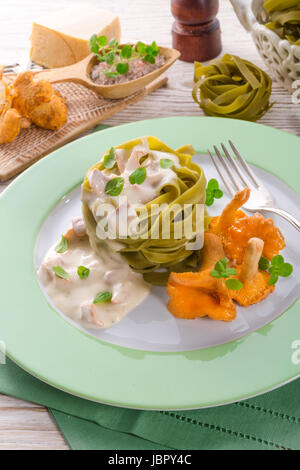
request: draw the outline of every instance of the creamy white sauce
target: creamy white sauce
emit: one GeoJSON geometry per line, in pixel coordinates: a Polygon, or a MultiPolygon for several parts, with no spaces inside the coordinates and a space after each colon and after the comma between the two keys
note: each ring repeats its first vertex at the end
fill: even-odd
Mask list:
{"type": "MultiPolygon", "coordinates": [[[[128,227],[134,227],[138,225],[138,218],[136,210],[159,196],[161,188],[169,184],[177,178],[177,174],[172,169],[180,166],[178,157],[171,153],[150,150],[147,139],[141,139],[141,145],[135,146],[132,150],[124,149],[116,149],[116,157],[118,173],[110,170],[99,171],[98,169],[94,168],[87,174],[87,178],[90,184],[91,192],[83,191],[82,200],[87,204],[94,216],[97,223],[101,222],[101,227],[110,224],[115,227],[119,212],[123,210],[126,212],[125,221],[128,227]],[[104,191],[108,182],[117,177],[121,177],[124,181],[124,185],[122,191],[119,196],[110,196],[104,191]],[[141,184],[131,184],[129,180],[130,175],[140,167],[146,167],[146,180],[141,184]],[[160,163],[161,159],[173,160],[173,168],[162,168],[160,163]],[[105,212],[103,209],[106,203],[105,212]],[[109,209],[106,205],[110,205],[109,209]]],[[[97,234],[99,238],[102,238],[103,230],[98,230],[97,234]]],[[[118,236],[118,225],[115,232],[118,236]]],[[[128,228],[128,233],[132,234],[128,228]]]]}
{"type": "MultiPolygon", "coordinates": [[[[124,245],[110,239],[105,241],[93,249],[87,236],[83,219],[76,217],[73,221],[73,228],[67,232],[66,237],[70,240],[68,250],[61,254],[56,252],[57,243],[48,251],[38,273],[39,278],[56,308],[83,326],[90,328],[107,328],[117,323],[149,294],[151,288],[143,279],[142,275],[133,272],[124,259],[118,252],[124,245]],[[95,297],[102,292],[110,292],[112,297],[110,302],[93,304],[95,297]],[[68,274],[68,279],[62,279],[52,271],[54,266],[61,266],[68,274]],[[87,279],[81,279],[76,271],[80,265],[91,270],[87,279]]],[[[133,226],[138,223],[137,209],[156,198],[159,194],[162,187],[172,182],[177,176],[173,169],[179,166],[179,158],[171,153],[150,150],[147,139],[141,139],[141,143],[131,150],[123,149],[116,149],[117,171],[92,169],[87,176],[92,191],[82,191],[82,199],[88,206],[92,212],[97,223],[97,235],[100,223],[104,221],[118,220],[118,214],[125,209],[125,223],[133,226]],[[108,181],[117,177],[122,177],[124,181],[123,190],[119,196],[110,196],[104,191],[108,181]],[[146,167],[146,180],[141,184],[130,184],[129,177],[139,167],[146,167]],[[162,158],[172,160],[173,168],[162,168],[160,162],[162,158]],[[101,211],[104,204],[109,204],[110,208],[104,215],[101,211]]],[[[118,234],[119,225],[116,229],[118,234]]]]}
{"type": "MultiPolygon", "coordinates": [[[[89,328],[107,328],[121,321],[123,317],[146,298],[150,291],[150,287],[143,279],[142,275],[136,273],[131,270],[120,254],[111,252],[108,247],[104,247],[100,253],[96,254],[91,247],[87,235],[81,238],[75,237],[69,243],[69,249],[61,254],[56,252],[57,243],[48,251],[38,272],[38,276],[48,295],[56,308],[83,326],[89,328]],[[93,304],[96,295],[102,292],[112,292],[112,301],[105,303],[93,304]],[[69,274],[68,279],[63,279],[57,276],[51,269],[56,266],[60,266],[69,274]],[[81,279],[76,271],[80,265],[91,270],[87,279],[81,279]]],[[[81,222],[77,219],[73,225],[82,228],[81,222]]]]}

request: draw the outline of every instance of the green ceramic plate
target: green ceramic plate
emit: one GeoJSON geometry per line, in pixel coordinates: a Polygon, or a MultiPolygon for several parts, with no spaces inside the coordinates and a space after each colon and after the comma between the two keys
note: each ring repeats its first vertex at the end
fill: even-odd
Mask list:
{"type": "MultiPolygon", "coordinates": [[[[92,337],[67,322],[50,307],[37,282],[34,261],[36,241],[45,220],[63,197],[79,184],[87,170],[107,148],[139,136],[153,134],[175,148],[190,142],[200,152],[204,152],[214,144],[231,139],[251,163],[268,171],[264,173],[284,188],[288,195],[285,209],[296,211],[295,215],[299,217],[300,173],[300,139],[262,125],[224,119],[180,117],[139,122],[110,129],[94,134],[68,145],[45,158],[21,175],[0,197],[0,257],[1,261],[0,280],[1,289],[0,304],[0,340],[5,342],[7,354],[20,366],[39,379],[67,392],[92,400],[119,406],[149,409],[187,409],[213,406],[235,401],[271,390],[300,376],[300,331],[299,274],[296,269],[293,279],[287,280],[283,292],[289,292],[285,301],[286,312],[264,328],[229,343],[208,348],[166,352],[120,346],[106,340],[92,337]]],[[[299,233],[282,224],[282,230],[286,230],[292,247],[299,246],[299,233]]],[[[299,263],[299,249],[290,249],[289,254],[299,263]]],[[[264,306],[259,313],[264,317],[264,306]]]]}

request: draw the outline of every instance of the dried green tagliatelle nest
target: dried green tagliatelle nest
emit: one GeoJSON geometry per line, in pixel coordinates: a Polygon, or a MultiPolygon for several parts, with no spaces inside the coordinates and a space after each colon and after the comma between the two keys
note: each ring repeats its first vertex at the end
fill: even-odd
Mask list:
{"type": "Polygon", "coordinates": [[[194,99],[208,116],[232,118],[251,121],[256,121],[262,117],[272,106],[270,102],[270,97],[272,89],[272,81],[268,74],[252,63],[230,54],[225,54],[223,58],[211,61],[207,66],[195,61],[194,85],[192,93],[194,99]]]}
{"type": "Polygon", "coordinates": [[[272,30],[282,39],[286,39],[290,41],[291,44],[300,45],[300,0],[266,0],[264,3],[264,7],[266,11],[269,15],[269,21],[266,25],[266,27],[272,30]]]}

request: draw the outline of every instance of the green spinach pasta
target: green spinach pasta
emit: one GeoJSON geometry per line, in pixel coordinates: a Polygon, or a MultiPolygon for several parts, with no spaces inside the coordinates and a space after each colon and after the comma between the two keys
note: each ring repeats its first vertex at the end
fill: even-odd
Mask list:
{"type": "Polygon", "coordinates": [[[272,30],[282,39],[288,39],[292,44],[300,45],[300,0],[266,0],[264,3],[264,7],[266,11],[269,15],[269,21],[265,26],[272,30]]]}
{"type": "Polygon", "coordinates": [[[91,244],[96,251],[105,243],[119,251],[133,270],[144,275],[145,280],[153,284],[166,284],[170,268],[174,271],[180,271],[196,269],[199,262],[199,246],[186,245],[195,241],[196,235],[201,235],[208,226],[209,219],[204,208],[206,196],[206,180],[202,169],[192,161],[193,149],[189,146],[174,151],[157,138],[150,136],[128,142],[108,150],[97,164],[88,171],[83,184],[82,191],[83,212],[91,244]],[[121,235],[120,222],[117,228],[115,239],[105,240],[103,236],[103,223],[112,220],[125,207],[127,233],[121,235]],[[104,215],[102,211],[105,204],[112,205],[104,215]],[[163,225],[166,220],[169,224],[163,225]]]}
{"type": "Polygon", "coordinates": [[[192,91],[192,95],[195,100],[207,115],[211,116],[232,118],[253,121],[257,121],[271,108],[270,97],[272,89],[272,82],[270,77],[263,71],[252,63],[233,55],[225,54],[222,59],[213,60],[207,66],[195,61],[194,80],[195,84],[192,91]]]}

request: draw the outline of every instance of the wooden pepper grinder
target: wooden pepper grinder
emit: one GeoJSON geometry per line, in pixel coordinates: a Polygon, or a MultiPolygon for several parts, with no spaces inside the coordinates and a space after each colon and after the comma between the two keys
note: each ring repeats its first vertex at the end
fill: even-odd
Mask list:
{"type": "Polygon", "coordinates": [[[201,61],[206,61],[215,58],[222,51],[220,23],[216,17],[219,7],[219,0],[171,0],[171,8],[172,14],[176,20],[172,26],[173,47],[181,52],[181,60],[188,62],[201,61]]]}

